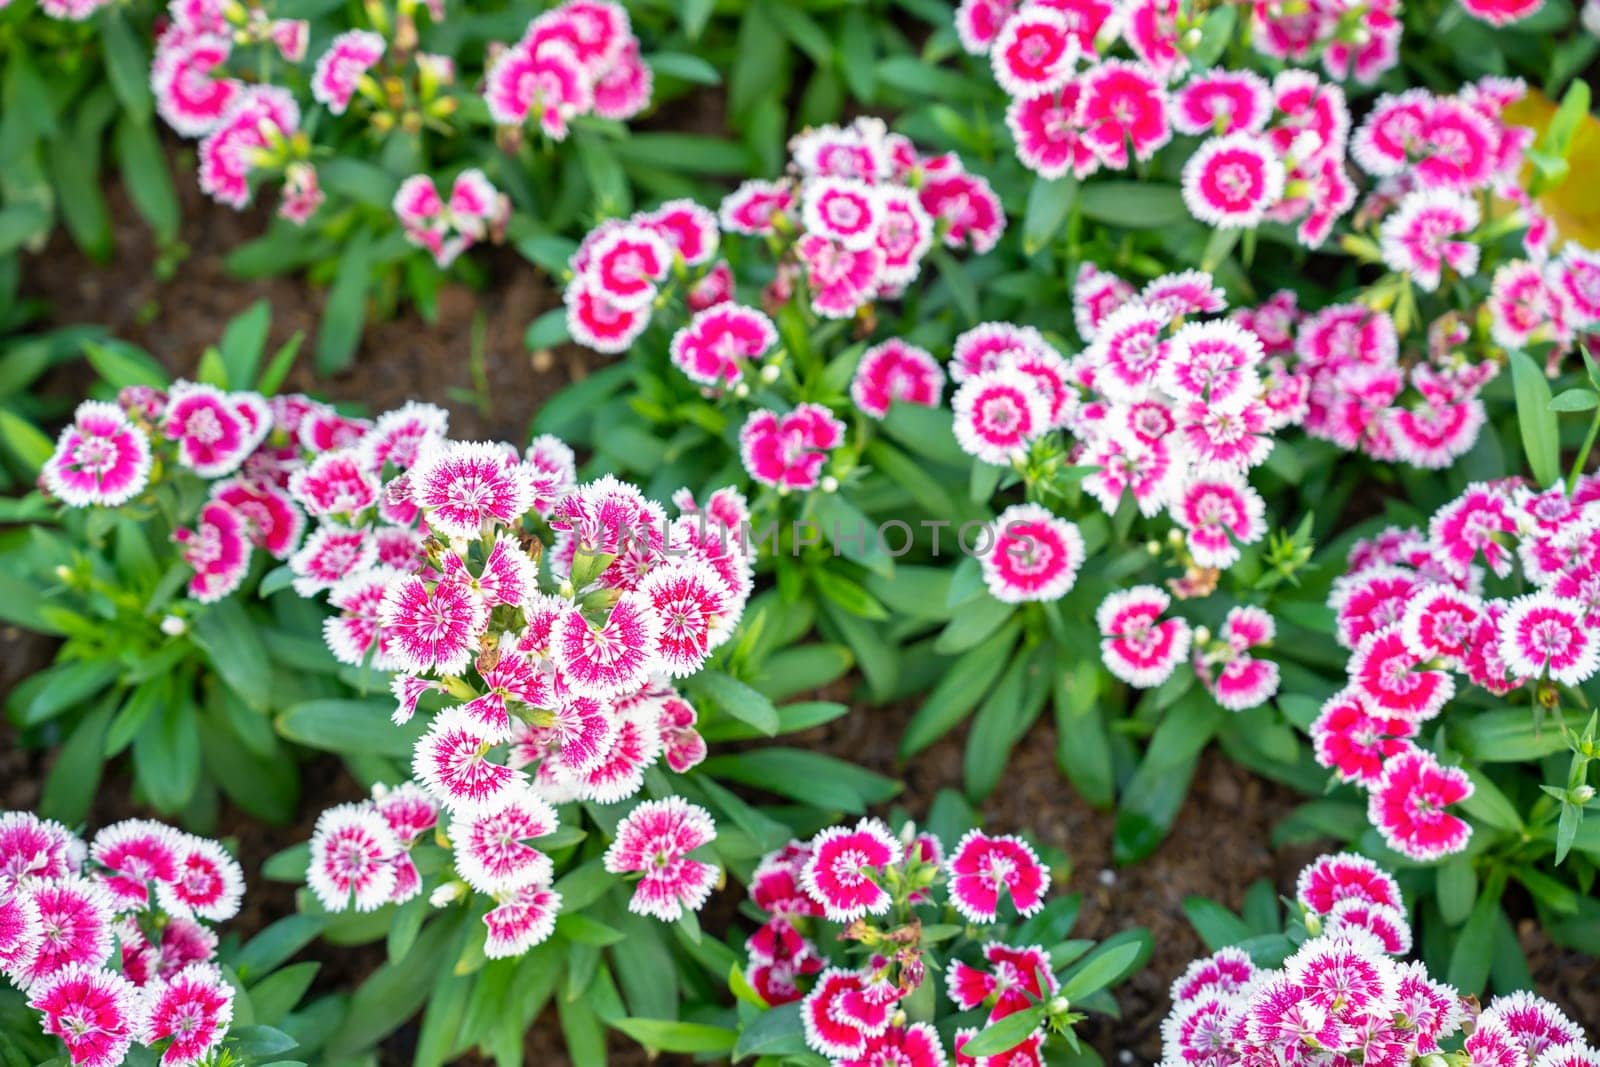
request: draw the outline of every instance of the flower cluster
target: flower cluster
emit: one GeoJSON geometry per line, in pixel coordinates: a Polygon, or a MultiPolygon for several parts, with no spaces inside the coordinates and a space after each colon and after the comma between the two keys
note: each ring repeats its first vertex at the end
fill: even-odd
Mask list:
{"type": "Polygon", "coordinates": [[[1462,769],[1445,766],[1415,741],[1425,722],[1439,715],[1456,694],[1457,676],[1497,697],[1530,685],[1546,707],[1560,705],[1559,688],[1579,686],[1600,671],[1600,642],[1594,616],[1600,604],[1600,479],[1585,477],[1570,497],[1559,487],[1539,492],[1517,482],[1477,483],[1431,516],[1427,530],[1391,528],[1351,549],[1347,574],[1336,581],[1328,603],[1335,613],[1336,638],[1350,653],[1347,685],[1328,701],[1311,729],[1318,762],[1369,793],[1369,818],[1391,848],[1417,860],[1431,860],[1465,849],[1472,827],[1445,808],[1472,795],[1472,784],[1462,769]]]}
{"type": "MultiPolygon", "coordinates": [[[[263,9],[229,5],[218,0],[170,0],[167,25],[156,42],[149,76],[158,114],[178,135],[199,139],[199,180],[202,191],[220,202],[242,209],[250,200],[250,174],[259,168],[287,168],[301,121],[300,105],[289,91],[273,84],[253,83],[226,72],[236,49],[269,49],[288,65],[305,62],[310,29],[307,21],[268,18],[263,9]]],[[[351,92],[360,70],[346,52],[369,54],[368,67],[382,54],[383,41],[374,34],[362,34],[358,40],[335,40],[319,70],[326,66],[349,78],[351,92]]],[[[281,211],[286,216],[304,222],[323,197],[310,164],[299,165],[286,189],[281,211]]]]}
{"type": "Polygon", "coordinates": [[[257,548],[278,561],[295,557],[307,525],[307,514],[290,490],[291,479],[310,457],[365,432],[370,424],[338,414],[333,408],[296,394],[269,398],[247,391],[227,392],[210,385],[181,381],[165,391],[136,386],[122,390],[116,402],[83,402],[41,471],[40,484],[47,493],[73,508],[114,507],[137,501],[181,471],[203,480],[206,491],[190,526],[176,530],[172,537],[191,572],[188,594],[201,604],[216,601],[236,591],[247,577],[257,548]]]}
{"type": "Polygon", "coordinates": [[[651,69],[642,61],[639,41],[633,34],[626,9],[608,0],[570,0],[533,18],[519,41],[509,46],[493,44],[482,93],[492,121],[516,132],[531,124],[552,140],[564,140],[573,117],[591,114],[610,120],[626,120],[640,113],[650,102],[652,83],[651,69]]]}
{"type": "Polygon", "coordinates": [[[106,826],[87,845],[60,824],[22,812],[0,812],[0,973],[25,993],[46,1034],[61,1039],[73,1067],[116,1067],[136,1044],[159,1054],[162,1067],[186,1067],[208,1062],[229,1031],[235,991],[215,961],[218,937],[207,924],[224,921],[237,914],[243,890],[242,870],[220,844],[141,819],[106,826]]]}
{"type": "Polygon", "coordinates": [[[1229,320],[1200,318],[1224,310],[1223,296],[1209,275],[1196,271],[1157,278],[1138,294],[1120,279],[1085,264],[1075,285],[1075,312],[1089,345],[1073,359],[1064,358],[1034,329],[999,323],[982,324],[956,338],[949,375],[959,384],[951,400],[956,440],[980,462],[1026,468],[1031,454],[1064,450],[1072,462],[1094,467],[1082,484],[1110,515],[1127,494],[1146,518],[1165,512],[1183,534],[1187,554],[1198,568],[1226,568],[1266,532],[1264,502],[1247,481],[1248,473],[1267,458],[1276,431],[1296,421],[1304,411],[1305,380],[1268,356],[1255,333],[1229,320]],[[1062,433],[1073,438],[1069,448],[1058,446],[1062,433]]]}
{"type": "Polygon", "coordinates": [[[1308,937],[1279,968],[1258,967],[1242,949],[1226,948],[1193,963],[1172,986],[1173,1008],[1162,1024],[1163,1062],[1178,1067],[1225,1067],[1248,1064],[1295,1064],[1322,1057],[1397,1067],[1435,1060],[1463,1034],[1458,1055],[1464,1063],[1555,1067],[1596,1062],[1580,1027],[1547,1001],[1524,991],[1494,998],[1485,1008],[1431,975],[1424,963],[1401,961],[1411,950],[1411,934],[1398,884],[1363,856],[1340,854],[1321,857],[1302,872],[1298,884],[1299,921],[1308,937]]]}
{"type": "MultiPolygon", "coordinates": [[[[281,216],[300,226],[312,218],[325,200],[317,163],[327,152],[311,138],[322,124],[301,121],[313,108],[349,125],[360,119],[378,137],[392,133],[457,135],[461,96],[455,59],[419,50],[419,17],[438,24],[446,15],[442,2],[404,0],[393,13],[368,7],[369,25],[338,31],[315,58],[308,56],[309,23],[268,17],[263,10],[211,0],[170,0],[170,20],[156,44],[150,78],[158,113],[181,136],[200,138],[200,185],[207,195],[239,209],[250,201],[252,181],[282,178],[281,216]]],[[[569,119],[591,113],[610,119],[628,119],[650,103],[651,77],[623,6],[606,0],[574,0],[534,17],[516,45],[492,45],[483,79],[482,103],[509,143],[528,122],[555,139],[565,138],[569,119]]],[[[475,166],[457,170],[448,197],[427,171],[409,176],[394,197],[394,216],[410,243],[428,251],[443,268],[472,243],[499,236],[509,205],[475,166]]]]}
{"type": "Polygon", "coordinates": [[[664,285],[681,280],[687,305],[696,316],[673,341],[673,362],[692,380],[715,389],[733,385],[770,353],[776,338],[766,315],[733,303],[732,271],[716,256],[721,234],[765,237],[777,258],[776,276],[766,287],[762,302],[771,310],[799,296],[814,315],[843,320],[861,314],[873,301],[897,298],[919,275],[923,259],[936,244],[983,253],[993,249],[1006,225],[1000,202],[984,178],[968,173],[954,154],[922,156],[911,142],[874,119],[859,119],[848,127],[828,126],[804,131],[791,141],[789,174],[777,181],[747,181],[725,199],[716,214],[689,201],[673,201],[627,220],[608,220],[587,236],[570,261],[573,278],[566,291],[569,333],[583,345],[608,354],[625,350],[649,325],[664,285]]]}
{"type": "MultiPolygon", "coordinates": [[[[328,594],[327,642],[338,659],[394,671],[395,723],[410,722],[428,693],[444,704],[416,743],[406,811],[423,802],[448,810],[455,870],[466,885],[497,900],[488,917],[491,955],[515,955],[549,935],[558,906],[549,858],[531,843],[558,830],[554,805],[578,800],[611,805],[635,795],[658,759],[682,774],[705,757],[695,709],[676,691],[672,680],[694,674],[734,630],[751,589],[750,563],[741,539],[747,518],[742,497],[725,489],[700,507],[687,493],[677,496],[678,518],[613,477],[575,485],[572,452],[552,437],[539,438],[522,454],[510,446],[449,441],[442,412],[415,405],[382,418],[294,474],[289,491],[319,523],[290,564],[302,595],[328,594]]],[[[607,869],[644,874],[633,897],[634,910],[668,919],[702,904],[718,872],[686,855],[714,837],[707,813],[672,799],[640,804],[619,828],[607,869]]],[[[313,852],[311,884],[326,907],[372,908],[418,890],[414,878],[392,869],[409,867],[405,849],[433,820],[409,834],[383,829],[384,797],[368,805],[327,812],[313,852]],[[339,843],[345,833],[362,842],[359,850],[339,843]]]]}
{"type": "Polygon", "coordinates": [[[470,168],[454,177],[448,197],[443,196],[432,178],[425,174],[413,175],[402,182],[394,198],[393,209],[408,242],[429,252],[441,268],[448,267],[463,252],[476,243],[497,234],[504,225],[510,213],[509,201],[488,180],[480,170],[470,168]]]}
{"type": "MultiPolygon", "coordinates": [[[[926,1067],[947,1062],[944,1041],[930,1022],[908,1023],[904,1004],[930,979],[923,924],[948,908],[973,927],[992,927],[1041,912],[1051,884],[1050,871],[1022,838],[970,830],[950,850],[938,837],[906,825],[898,835],[878,819],[864,819],[855,825],[828,828],[806,842],[796,841],[762,859],[750,880],[750,899],[766,920],[747,940],[746,982],[770,1006],[800,1001],[807,1046],[836,1063],[908,1063],[926,1067]],[[828,959],[826,935],[842,926],[838,939],[851,945],[849,963],[828,959]]],[[[949,1004],[978,1025],[956,1030],[952,1050],[960,1063],[962,1048],[979,1027],[1052,1000],[1060,986],[1046,946],[1009,944],[1003,924],[984,944],[953,944],[938,952],[948,962],[942,986],[949,1004]]],[[[1064,1004],[1030,1034],[1022,1035],[1003,1063],[1042,1064],[1042,1048],[1053,1029],[1070,1024],[1064,1004]]]]}

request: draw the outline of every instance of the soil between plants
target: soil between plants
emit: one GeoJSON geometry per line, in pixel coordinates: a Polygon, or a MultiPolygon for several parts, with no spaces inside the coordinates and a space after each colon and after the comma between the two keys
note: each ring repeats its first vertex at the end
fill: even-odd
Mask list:
{"type": "MultiPolygon", "coordinates": [[[[289,385],[379,412],[409,399],[427,399],[450,408],[455,435],[520,440],[541,404],[566,382],[582,377],[597,357],[571,348],[530,356],[521,345],[525,325],[560,299],[537,270],[508,253],[491,254],[491,284],[484,294],[453,285],[441,291],[434,325],[408,310],[389,322],[370,322],[351,370],[319,382],[309,372],[309,352],[326,292],[297,277],[239,282],[222,270],[225,253],[264,229],[267,210],[236,213],[200,198],[190,174],[178,175],[188,256],[166,282],[151,273],[159,251],[118,190],[110,194],[117,225],[117,253],[106,265],[89,262],[60,234],[25,266],[25,294],[50,302],[52,324],[95,323],[145,348],[176,374],[190,374],[231,317],[263,297],[273,304],[272,346],[304,330],[308,353],[289,385]],[[483,316],[484,408],[457,398],[474,387],[469,363],[474,319],[483,316]]],[[[1089,1040],[1114,1063],[1148,1063],[1160,1060],[1159,1030],[1169,983],[1203,948],[1181,913],[1184,898],[1200,894],[1237,909],[1251,883],[1266,877],[1285,893],[1312,850],[1269,850],[1269,830],[1300,799],[1283,787],[1253,777],[1212,752],[1204,757],[1175,830],[1153,857],[1128,869],[1114,870],[1110,860],[1113,817],[1084,804],[1056,769],[1054,731],[1042,723],[1017,748],[1004,783],[982,808],[995,831],[1027,831],[1071,857],[1071,873],[1058,890],[1084,893],[1084,907],[1074,936],[1103,937],[1134,925],[1150,928],[1157,946],[1151,964],[1120,991],[1123,1020],[1090,1022],[1089,1040]]],[[[922,816],[938,789],[961,786],[963,733],[951,736],[903,767],[894,753],[910,709],[859,708],[833,724],[793,740],[904,780],[901,805],[922,816]]],[[[219,834],[233,838],[252,881],[245,912],[231,927],[246,936],[294,909],[292,887],[252,878],[260,863],[277,851],[308,838],[318,812],[361,792],[333,758],[316,758],[305,766],[301,812],[293,826],[265,827],[224,808],[219,834]]],[[[1529,919],[1518,930],[1541,991],[1590,1026],[1600,1019],[1600,962],[1553,947],[1529,919]]],[[[14,731],[0,723],[0,802],[8,809],[31,809],[48,768],[48,756],[19,748],[14,731]]],[[[51,641],[0,627],[0,700],[22,677],[50,662],[51,641]]],[[[324,963],[319,988],[349,988],[382,960],[382,947],[341,950],[315,944],[304,956],[324,963]]],[[[89,827],[148,812],[133,802],[127,777],[115,774],[98,792],[89,827]]],[[[546,1013],[527,1035],[528,1063],[556,1065],[568,1062],[553,1013],[546,1013]]],[[[414,1033],[400,1032],[381,1050],[384,1063],[407,1063],[414,1033]]],[[[642,1051],[614,1037],[613,1063],[643,1063],[642,1051]]],[[[74,395],[84,381],[81,369],[51,384],[74,395]]]]}

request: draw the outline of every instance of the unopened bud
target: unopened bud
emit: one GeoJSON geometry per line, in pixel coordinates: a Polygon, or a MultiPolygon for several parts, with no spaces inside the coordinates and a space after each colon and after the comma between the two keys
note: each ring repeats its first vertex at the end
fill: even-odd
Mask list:
{"type": "Polygon", "coordinates": [[[176,614],[168,614],[160,622],[160,631],[168,637],[178,637],[187,632],[188,628],[186,620],[176,614]]]}
{"type": "Polygon", "coordinates": [[[1596,797],[1595,787],[1585,783],[1570,790],[1569,795],[1573,804],[1580,806],[1586,805],[1596,797]]]}
{"type": "Polygon", "coordinates": [[[742,399],[749,396],[750,390],[747,384],[743,382],[739,382],[734,386],[733,393],[735,397],[742,399]]]}
{"type": "Polygon", "coordinates": [[[763,367],[760,373],[762,381],[769,384],[777,381],[781,374],[781,368],[775,364],[770,364],[763,367]]]}
{"type": "Polygon", "coordinates": [[[59,564],[54,569],[54,573],[57,580],[65,584],[70,584],[73,576],[72,570],[66,564],[59,564]]]}
{"type": "Polygon", "coordinates": [[[838,479],[830,475],[822,478],[820,484],[822,491],[826,493],[833,493],[838,491],[839,487],[839,483],[838,479]]]}
{"type": "Polygon", "coordinates": [[[1053,1016],[1058,1016],[1066,1013],[1069,1009],[1069,1002],[1067,998],[1062,996],[1055,996],[1048,1003],[1048,1013],[1053,1016]]]}
{"type": "Polygon", "coordinates": [[[430,906],[434,908],[443,908],[464,896],[465,885],[458,881],[449,881],[439,886],[432,891],[429,897],[430,906]]]}
{"type": "Polygon", "coordinates": [[[1208,627],[1204,625],[1197,625],[1193,631],[1194,640],[1198,644],[1204,644],[1210,640],[1211,634],[1208,627]]]}

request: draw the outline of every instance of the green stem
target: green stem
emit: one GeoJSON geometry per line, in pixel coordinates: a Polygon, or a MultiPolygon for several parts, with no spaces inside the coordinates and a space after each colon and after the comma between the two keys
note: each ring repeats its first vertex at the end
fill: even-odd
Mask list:
{"type": "Polygon", "coordinates": [[[1584,470],[1590,453],[1600,434],[1600,407],[1597,407],[1595,414],[1584,442],[1571,468],[1567,479],[1566,492],[1569,497],[1575,493],[1578,479],[1584,470]]]}

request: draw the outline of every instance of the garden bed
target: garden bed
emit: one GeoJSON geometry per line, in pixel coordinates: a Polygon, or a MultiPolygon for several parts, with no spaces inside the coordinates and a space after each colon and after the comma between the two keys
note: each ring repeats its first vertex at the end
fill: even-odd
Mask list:
{"type": "MultiPolygon", "coordinates": [[[[1202,761],[1189,798],[1169,839],[1153,858],[1120,870],[1110,861],[1114,817],[1086,805],[1055,768],[1055,731],[1041,724],[1016,748],[1003,785],[983,807],[986,825],[997,832],[1028,832],[1070,857],[1072,871],[1063,889],[1084,894],[1081,934],[1099,939],[1137,925],[1150,929],[1157,949],[1149,965],[1123,988],[1121,1022],[1095,1021],[1086,1032],[1103,1055],[1131,1053],[1134,1062],[1158,1062],[1168,982],[1204,948],[1183,913],[1183,900],[1197,894],[1237,910],[1250,884],[1265,878],[1290,895],[1296,873],[1316,848],[1270,848],[1271,830],[1302,798],[1286,787],[1256,777],[1214,753],[1202,761]]],[[[450,397],[452,431],[463,438],[521,439],[547,397],[607,359],[570,345],[530,355],[521,343],[526,324],[560,299],[539,271],[505,252],[491,261],[492,285],[482,294],[454,285],[440,292],[437,322],[425,323],[413,308],[369,327],[352,370],[322,382],[297,367],[289,385],[376,411],[416,398],[450,397]],[[469,358],[480,318],[486,394],[475,384],[469,358]]],[[[237,283],[223,272],[222,257],[261,226],[263,211],[237,213],[204,200],[182,175],[185,257],[167,281],[150,270],[159,253],[146,228],[130,215],[116,191],[118,248],[110,263],[92,263],[59,232],[47,249],[26,261],[26,295],[49,302],[51,324],[94,322],[150,351],[176,376],[193,373],[201,352],[233,317],[261,298],[273,305],[272,345],[315,330],[324,294],[296,277],[237,283]]],[[[834,723],[795,738],[796,742],[905,781],[901,803],[911,812],[924,811],[938,790],[962,787],[963,729],[906,764],[895,755],[910,709],[862,706],[834,723]]],[[[308,838],[318,812],[361,795],[336,759],[320,758],[306,768],[300,818],[292,826],[266,827],[225,809],[218,833],[235,841],[247,873],[276,852],[308,838]]],[[[1551,945],[1530,916],[1516,927],[1541,991],[1578,1020],[1600,1020],[1599,961],[1551,945]]],[[[27,811],[36,804],[48,757],[16,746],[9,727],[0,726],[0,807],[27,811]]],[[[9,627],[0,632],[0,700],[19,679],[50,662],[51,642],[9,627]]],[[[323,964],[318,988],[347,989],[383,960],[381,946],[345,951],[318,945],[308,955],[323,964]]],[[[245,936],[295,910],[291,886],[254,879],[238,926],[245,936]]],[[[147,813],[129,802],[131,784],[124,776],[102,787],[88,824],[96,826],[147,813]]],[[[561,1033],[548,1013],[526,1038],[529,1063],[563,1063],[561,1033]]],[[[397,1063],[405,1061],[415,1031],[408,1026],[385,1045],[397,1063]]],[[[639,1050],[613,1034],[613,1062],[631,1063],[639,1050]]],[[[76,372],[68,371],[50,387],[72,393],[82,388],[76,372]]]]}

